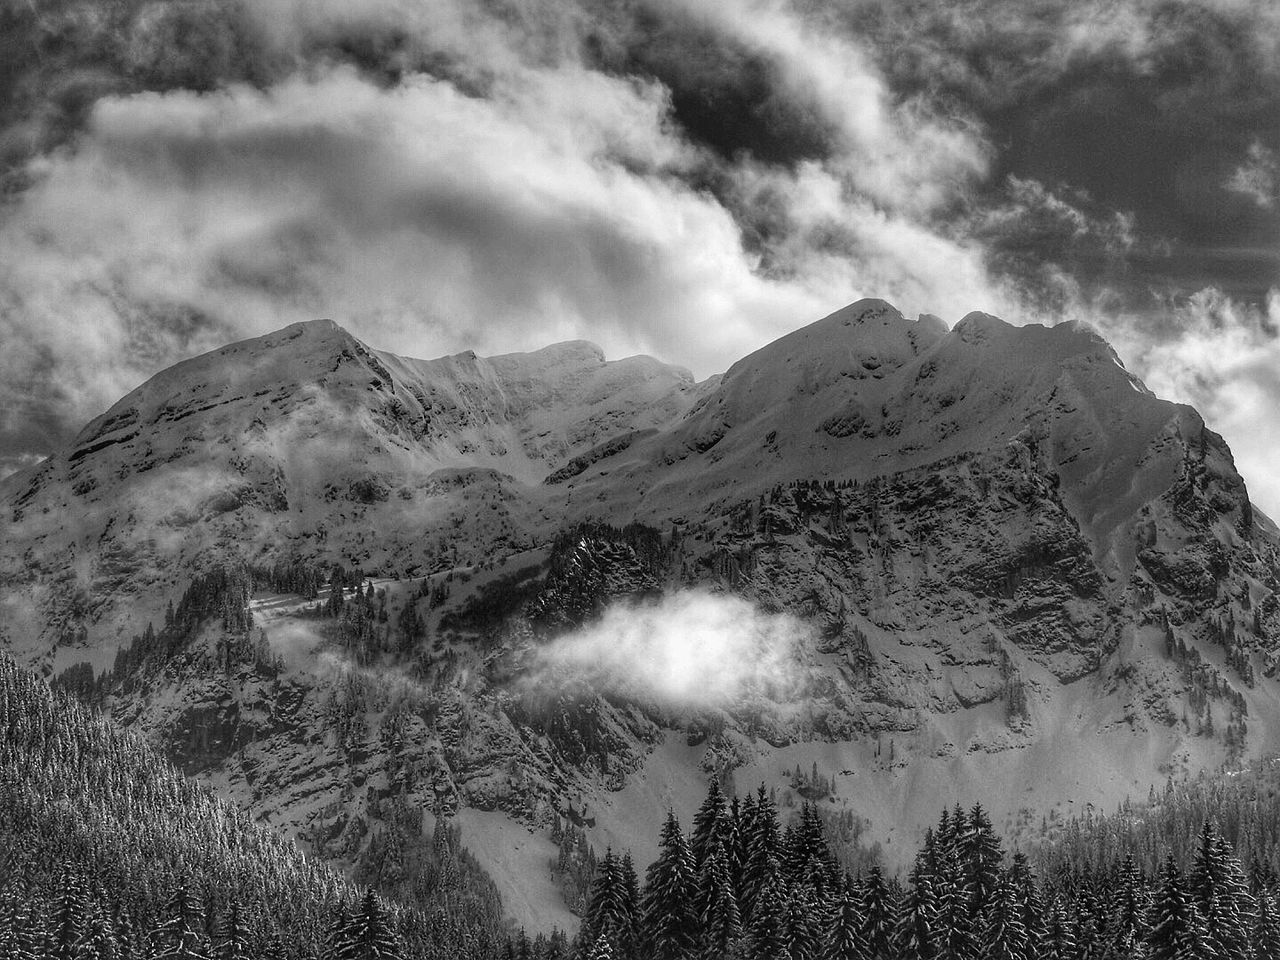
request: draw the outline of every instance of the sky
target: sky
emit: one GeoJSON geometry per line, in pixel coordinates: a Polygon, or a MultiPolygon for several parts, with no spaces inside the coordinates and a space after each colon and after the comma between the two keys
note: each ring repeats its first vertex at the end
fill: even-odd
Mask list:
{"type": "Polygon", "coordinates": [[[597,342],[611,358],[646,352],[706,376],[785,333],[866,295],[949,321],[980,309],[1017,323],[1086,319],[1157,394],[1195,405],[1231,445],[1256,503],[1280,516],[1280,6],[1269,0],[345,0],[0,0],[0,474],[39,460],[135,385],[177,360],[299,320],[330,316],[373,346],[413,356],[509,352],[578,337],[597,342]]]}

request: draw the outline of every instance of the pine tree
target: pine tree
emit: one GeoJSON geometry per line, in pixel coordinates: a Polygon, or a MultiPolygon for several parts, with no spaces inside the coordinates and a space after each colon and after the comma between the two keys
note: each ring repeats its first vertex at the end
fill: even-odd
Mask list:
{"type": "Polygon", "coordinates": [[[1028,960],[1028,939],[1023,920],[1022,906],[1008,874],[1002,874],[989,898],[986,913],[986,920],[981,939],[981,955],[988,960],[1028,960]]]}
{"type": "Polygon", "coordinates": [[[1110,929],[1112,947],[1117,956],[1127,957],[1138,956],[1149,932],[1148,916],[1150,909],[1141,875],[1132,854],[1127,854],[1118,871],[1112,900],[1110,929]]]}
{"type": "Polygon", "coordinates": [[[817,904],[810,892],[803,888],[790,887],[783,908],[785,935],[788,952],[792,960],[817,960],[822,938],[822,932],[817,904]]]}
{"type": "Polygon", "coordinates": [[[165,909],[165,919],[153,934],[152,939],[156,946],[156,960],[208,960],[208,952],[203,940],[204,918],[199,899],[192,894],[184,881],[178,883],[165,909]]]}
{"type": "Polygon", "coordinates": [[[784,850],[784,868],[790,883],[806,885],[820,897],[826,893],[828,870],[832,858],[825,839],[823,825],[815,804],[806,801],[802,806],[798,822],[790,834],[784,850]]]}
{"type": "Polygon", "coordinates": [[[624,887],[620,865],[611,848],[607,848],[605,857],[600,861],[591,889],[590,901],[582,926],[584,945],[590,945],[592,949],[601,938],[607,940],[616,955],[629,931],[631,919],[626,908],[624,887]]]}
{"type": "Polygon", "coordinates": [[[615,955],[607,937],[601,936],[594,942],[588,955],[588,960],[615,960],[615,955]]]}
{"type": "Polygon", "coordinates": [[[115,930],[109,918],[97,903],[92,903],[88,909],[85,925],[75,950],[75,956],[80,960],[117,960],[118,950],[115,930]]]}
{"type": "Polygon", "coordinates": [[[690,845],[695,869],[700,869],[707,857],[713,844],[725,845],[727,828],[726,801],[717,779],[713,778],[710,783],[707,795],[694,817],[690,845]]]}
{"type": "Polygon", "coordinates": [[[719,843],[713,842],[699,876],[697,899],[699,918],[701,955],[708,958],[726,956],[742,934],[741,918],[729,876],[726,857],[719,843]]]}
{"type": "Polygon", "coordinates": [[[786,907],[779,866],[771,857],[764,869],[764,875],[757,898],[756,907],[751,924],[745,956],[746,960],[791,960],[785,933],[786,907]]]}
{"type": "Polygon", "coordinates": [[[1253,942],[1256,960],[1280,960],[1280,918],[1277,914],[1276,903],[1270,891],[1262,889],[1257,898],[1257,910],[1253,934],[1253,942]]]}
{"type": "Polygon", "coordinates": [[[900,907],[893,940],[896,960],[932,960],[940,954],[942,937],[938,921],[938,906],[931,879],[922,859],[918,859],[910,877],[910,888],[900,907]]]}
{"type": "Polygon", "coordinates": [[[365,894],[359,909],[352,918],[345,940],[351,952],[338,960],[400,960],[402,951],[398,936],[393,928],[391,920],[377,895],[370,889],[365,894]]]}
{"type": "Polygon", "coordinates": [[[1153,904],[1148,943],[1150,960],[1201,960],[1205,957],[1203,928],[1195,906],[1184,887],[1181,874],[1171,853],[1166,860],[1162,875],[1161,886],[1153,904]]]}
{"type": "Polygon", "coordinates": [[[746,844],[746,857],[739,896],[739,906],[745,918],[753,918],[756,899],[766,880],[771,866],[778,867],[777,858],[780,851],[779,828],[776,807],[762,785],[758,790],[746,844]]]}
{"type": "Polygon", "coordinates": [[[219,932],[216,954],[217,960],[249,960],[250,952],[247,931],[238,898],[233,897],[228,907],[219,932]]]}
{"type": "Polygon", "coordinates": [[[1249,947],[1249,931],[1253,923],[1256,906],[1242,868],[1225,841],[1211,823],[1207,821],[1203,825],[1198,849],[1188,880],[1188,887],[1205,926],[1206,939],[1229,957],[1244,957],[1249,947]]]}
{"type": "Polygon", "coordinates": [[[642,911],[647,948],[653,960],[680,960],[690,955],[696,943],[696,918],[694,914],[695,887],[692,866],[692,858],[674,812],[669,812],[661,833],[658,859],[647,869],[642,911]]]}
{"type": "MultiPolygon", "coordinates": [[[[933,869],[934,883],[938,904],[939,922],[942,932],[942,952],[950,960],[974,960],[978,955],[978,932],[970,915],[968,887],[957,856],[956,839],[941,828],[935,835],[935,865],[933,869]]],[[[944,821],[943,827],[949,825],[944,821]]]]}
{"type": "Polygon", "coordinates": [[[1073,960],[1077,955],[1077,946],[1072,925],[1063,899],[1059,896],[1055,896],[1049,907],[1046,926],[1046,933],[1043,945],[1043,960],[1073,960]]]}
{"type": "Polygon", "coordinates": [[[863,886],[861,898],[864,920],[863,939],[872,960],[889,960],[893,955],[893,941],[897,908],[893,895],[885,881],[878,865],[872,868],[863,886]]]}
{"type": "Polygon", "coordinates": [[[619,960],[634,960],[639,954],[641,911],[637,873],[629,850],[623,856],[619,864],[622,906],[625,923],[619,948],[619,960]]]}
{"type": "Polygon", "coordinates": [[[78,877],[68,871],[64,871],[60,889],[52,905],[51,922],[44,948],[44,955],[51,960],[75,960],[85,925],[87,909],[86,894],[82,883],[78,877]]]}
{"type": "Polygon", "coordinates": [[[836,901],[828,923],[820,956],[822,960],[872,960],[864,935],[865,921],[860,904],[852,891],[845,890],[836,901]]]}
{"type": "Polygon", "coordinates": [[[1000,880],[1000,868],[1003,858],[1000,841],[993,831],[991,823],[985,811],[980,804],[975,804],[968,818],[967,828],[961,840],[961,865],[965,872],[971,918],[978,922],[984,917],[988,902],[1000,880]]]}

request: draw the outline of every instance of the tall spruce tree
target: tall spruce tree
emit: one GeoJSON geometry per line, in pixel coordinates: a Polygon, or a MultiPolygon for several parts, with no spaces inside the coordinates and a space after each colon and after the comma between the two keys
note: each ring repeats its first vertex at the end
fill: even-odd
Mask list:
{"type": "Polygon", "coordinates": [[[591,887],[589,904],[582,925],[583,949],[590,950],[602,937],[609,942],[616,955],[629,926],[630,919],[626,908],[624,887],[619,862],[610,847],[599,864],[591,887]]]}
{"type": "Polygon", "coordinates": [[[1149,931],[1150,904],[1141,874],[1131,853],[1125,856],[1118,869],[1114,885],[1111,905],[1110,942],[1113,952],[1119,957],[1140,957],[1145,949],[1145,944],[1149,931]]]}
{"type": "Polygon", "coordinates": [[[1204,939],[1204,930],[1195,904],[1185,888],[1182,876],[1171,853],[1167,858],[1162,873],[1160,888],[1153,903],[1148,944],[1150,960],[1207,960],[1204,939]]]}
{"type": "Polygon", "coordinates": [[[699,951],[703,958],[726,957],[742,935],[742,923],[727,865],[727,858],[717,837],[712,844],[701,869],[698,882],[697,900],[700,932],[699,951]]]}
{"type": "Polygon", "coordinates": [[[642,902],[643,922],[649,956],[655,960],[682,960],[692,955],[697,941],[697,920],[694,910],[696,892],[691,855],[674,811],[669,811],[660,835],[658,859],[648,868],[642,902]]]}
{"type": "Polygon", "coordinates": [[[1253,924],[1256,906],[1243,870],[1224,839],[1210,821],[1203,824],[1196,855],[1188,879],[1188,887],[1205,927],[1206,942],[1212,944],[1227,957],[1244,957],[1249,950],[1249,932],[1253,924]]]}
{"type": "Polygon", "coordinates": [[[1000,840],[996,835],[986,812],[980,804],[975,804],[967,820],[967,826],[961,841],[961,861],[966,876],[970,915],[977,922],[981,922],[985,915],[988,902],[1000,880],[1000,872],[1003,856],[1000,840]]]}
{"type": "Polygon", "coordinates": [[[894,896],[878,865],[873,866],[861,888],[861,898],[864,919],[863,936],[871,960],[888,960],[892,957],[897,906],[894,896]]]}
{"type": "Polygon", "coordinates": [[[746,960],[792,960],[786,934],[787,904],[780,868],[776,860],[771,857],[765,866],[747,943],[746,960]]]}
{"type": "Polygon", "coordinates": [[[727,846],[728,819],[726,809],[726,801],[717,779],[712,777],[705,799],[694,817],[690,840],[690,846],[695,869],[700,869],[707,857],[713,844],[723,847],[727,846]]]}
{"type": "Polygon", "coordinates": [[[1280,960],[1280,917],[1277,913],[1276,902],[1271,891],[1265,888],[1259,891],[1257,898],[1257,909],[1252,938],[1256,960],[1280,960]]]}
{"type": "Polygon", "coordinates": [[[209,960],[209,949],[204,935],[205,923],[203,907],[199,897],[195,896],[185,881],[180,881],[174,889],[165,908],[163,919],[152,935],[156,960],[209,960]]]}
{"type": "Polygon", "coordinates": [[[829,914],[821,954],[821,960],[872,960],[864,934],[865,922],[861,905],[854,891],[846,888],[837,898],[829,914]]]}
{"type": "Polygon", "coordinates": [[[343,948],[335,960],[401,960],[403,951],[390,917],[378,896],[370,888],[364,895],[360,906],[351,918],[342,940],[343,948]]]}
{"type": "Polygon", "coordinates": [[[1024,923],[1022,906],[1017,890],[1008,873],[1002,873],[988,900],[982,937],[980,955],[987,960],[1029,960],[1027,932],[1024,923]]]}
{"type": "Polygon", "coordinates": [[[898,960],[933,960],[941,954],[942,934],[938,920],[938,905],[932,881],[925,862],[920,857],[914,866],[910,876],[910,887],[900,906],[893,939],[893,956],[898,960]]]}

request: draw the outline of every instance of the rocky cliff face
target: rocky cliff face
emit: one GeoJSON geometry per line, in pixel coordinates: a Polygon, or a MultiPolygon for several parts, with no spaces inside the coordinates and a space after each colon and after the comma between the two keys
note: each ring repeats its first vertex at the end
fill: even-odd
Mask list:
{"type": "Polygon", "coordinates": [[[328,322],[300,325],[187,362],[155,377],[87,427],[70,450],[2,486],[0,630],[10,650],[54,673],[83,660],[101,671],[198,574],[231,562],[258,571],[253,628],[224,617],[98,689],[117,716],[148,731],[184,765],[331,857],[353,866],[400,817],[451,811],[523,920],[566,919],[545,868],[552,850],[541,829],[570,808],[595,840],[646,848],[654,807],[693,805],[709,772],[795,790],[794,769],[814,766],[833,783],[831,802],[865,816],[888,853],[943,804],[982,798],[1013,831],[1077,804],[1114,802],[1168,776],[1277,750],[1277,532],[1253,510],[1227,448],[1192,409],[1154,398],[1093,332],[1073,326],[1019,328],[973,313],[949,331],[932,317],[911,322],[881,301],[861,301],[762,349],[706,383],[644,357],[607,364],[590,344],[563,344],[534,354],[413,361],[373,351],[328,322]],[[795,650],[796,684],[753,688],[730,702],[678,703],[584,685],[531,682],[542,649],[610,608],[684,590],[745,597],[760,611],[789,611],[811,628],[795,650]],[[309,612],[328,598],[267,594],[262,571],[281,560],[361,569],[363,589],[337,617],[309,612]]]}

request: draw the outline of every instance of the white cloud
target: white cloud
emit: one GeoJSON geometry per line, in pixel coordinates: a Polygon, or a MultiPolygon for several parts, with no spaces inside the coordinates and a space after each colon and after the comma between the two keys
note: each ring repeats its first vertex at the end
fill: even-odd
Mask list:
{"type": "MultiPolygon", "coordinates": [[[[534,348],[573,336],[596,340],[613,356],[649,352],[709,375],[762,344],[861,295],[888,295],[908,311],[955,313],[1003,306],[983,268],[981,248],[948,239],[921,221],[921,213],[982,170],[982,143],[958,127],[913,109],[899,109],[858,50],[779,5],[737,5],[736,16],[716,15],[721,29],[744,35],[777,60],[791,85],[812,94],[846,134],[840,155],[788,171],[735,162],[718,171],[729,192],[746,204],[767,189],[784,208],[785,231],[769,238],[764,253],[748,250],[737,211],[699,187],[694,172],[716,163],[674,127],[664,87],[589,70],[576,55],[579,24],[565,4],[541,4],[526,22],[481,17],[464,6],[381,2],[356,14],[344,5],[303,6],[280,0],[258,9],[279,51],[301,52],[317,34],[375,22],[402,25],[418,52],[454,56],[461,85],[412,73],[388,87],[344,67],[313,65],[264,90],[237,84],[207,93],[180,90],[101,99],[76,147],[38,161],[35,183],[0,220],[0,329],[8,346],[0,370],[9,390],[42,397],[65,425],[82,424],[148,375],[177,359],[301,319],[330,315],[376,346],[425,357],[468,349],[490,352],[534,348]]],[[[12,412],[0,428],[21,432],[12,412]]]]}
{"type": "Polygon", "coordinates": [[[691,590],[671,594],[657,601],[609,606],[598,621],[538,648],[528,682],[535,686],[570,686],[584,681],[596,689],[644,697],[665,705],[680,707],[718,706],[750,693],[765,692],[778,699],[800,682],[802,676],[797,656],[811,629],[792,615],[764,613],[742,597],[691,590]]]}
{"type": "Polygon", "coordinates": [[[1221,434],[1231,447],[1238,469],[1247,481],[1251,498],[1270,516],[1280,516],[1280,425],[1276,415],[1280,402],[1280,290],[1272,290],[1266,309],[1252,309],[1237,303],[1217,289],[1203,289],[1175,311],[1176,333],[1141,352],[1137,365],[1148,386],[1160,396],[1195,406],[1212,429],[1221,434]]]}

